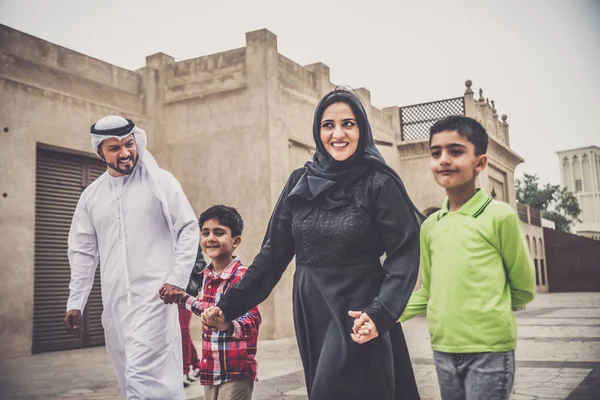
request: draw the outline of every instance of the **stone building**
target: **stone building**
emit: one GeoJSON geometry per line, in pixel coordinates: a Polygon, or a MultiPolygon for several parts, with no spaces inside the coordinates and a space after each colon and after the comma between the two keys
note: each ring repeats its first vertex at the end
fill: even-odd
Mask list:
{"type": "Polygon", "coordinates": [[[533,208],[523,204],[517,203],[517,211],[522,223],[523,230],[529,250],[534,262],[537,291],[541,293],[547,293],[549,290],[549,281],[544,239],[544,224],[553,228],[554,222],[543,219],[539,210],[533,208]]]}
{"type": "Polygon", "coordinates": [[[582,212],[579,218],[581,221],[573,226],[573,230],[576,234],[600,240],[600,147],[596,146],[589,146],[580,148],[565,150],[557,152],[559,160],[561,179],[561,185],[573,193],[577,199],[582,212]]]}
{"type": "MultiPolygon", "coordinates": [[[[97,279],[85,314],[84,335],[79,339],[69,337],[62,326],[69,280],[66,239],[73,211],[81,190],[105,170],[91,150],[88,127],[106,114],[118,114],[132,119],[149,134],[149,147],[159,164],[177,177],[197,213],[216,202],[236,206],[246,221],[243,244],[237,254],[248,265],[260,246],[271,211],[290,172],[308,160],[315,150],[311,132],[313,113],[318,100],[335,86],[330,81],[329,68],[322,63],[301,66],[277,52],[277,37],[266,29],[247,33],[245,47],[179,62],[162,52],[147,57],[145,66],[135,71],[126,70],[4,26],[0,25],[0,214],[0,290],[4,295],[0,313],[0,357],[102,344],[100,287],[97,279]]],[[[523,160],[511,150],[506,116],[499,119],[493,102],[475,98],[469,80],[464,95],[448,100],[404,107],[374,108],[367,88],[355,89],[363,101],[373,127],[376,143],[388,163],[400,174],[417,206],[424,211],[440,207],[445,192],[435,184],[430,172],[427,130],[433,122],[446,115],[460,113],[479,119],[490,133],[489,167],[479,178],[480,187],[516,208],[513,169],[523,160]]],[[[269,298],[260,306],[263,317],[262,338],[279,338],[293,335],[291,300],[293,263],[269,298]]],[[[193,330],[199,334],[199,319],[194,319],[193,330]]],[[[543,237],[536,231],[529,236],[543,237]]]]}

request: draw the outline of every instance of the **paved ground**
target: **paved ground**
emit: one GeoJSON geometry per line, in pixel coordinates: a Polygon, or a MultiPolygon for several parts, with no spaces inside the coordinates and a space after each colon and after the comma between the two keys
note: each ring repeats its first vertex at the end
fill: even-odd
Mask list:
{"type": "MultiPolygon", "coordinates": [[[[512,400],[566,399],[571,400],[600,400],[600,293],[539,294],[535,301],[524,310],[517,313],[519,329],[519,339],[517,351],[517,375],[512,400]]],[[[89,349],[49,353],[0,361],[0,399],[28,400],[33,399],[56,400],[78,399],[87,400],[114,400],[121,398],[103,346],[89,349]]],[[[302,372],[294,338],[272,341],[260,341],[258,355],[260,381],[256,384],[253,398],[257,400],[295,400],[306,399],[302,372]]],[[[427,327],[425,318],[417,318],[404,325],[421,397],[429,400],[440,399],[428,339],[427,327]]],[[[186,400],[201,400],[203,392],[200,385],[194,384],[186,390],[186,400]]]]}

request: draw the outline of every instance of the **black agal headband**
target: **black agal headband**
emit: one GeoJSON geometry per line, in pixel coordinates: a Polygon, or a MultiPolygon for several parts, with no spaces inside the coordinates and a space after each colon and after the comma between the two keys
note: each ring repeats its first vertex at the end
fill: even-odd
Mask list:
{"type": "Polygon", "coordinates": [[[126,118],[127,124],[121,127],[112,128],[106,129],[97,129],[95,122],[91,127],[91,134],[105,136],[125,136],[131,133],[135,125],[132,120],[126,118]]]}

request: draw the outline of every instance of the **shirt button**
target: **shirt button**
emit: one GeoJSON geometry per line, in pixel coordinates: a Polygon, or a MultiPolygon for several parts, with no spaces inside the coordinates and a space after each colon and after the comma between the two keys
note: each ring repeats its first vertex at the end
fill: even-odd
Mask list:
{"type": "Polygon", "coordinates": [[[209,290],[211,287],[211,285],[208,285],[209,290]]]}
{"type": "Polygon", "coordinates": [[[205,359],[202,361],[205,363],[208,361],[205,359]]]}

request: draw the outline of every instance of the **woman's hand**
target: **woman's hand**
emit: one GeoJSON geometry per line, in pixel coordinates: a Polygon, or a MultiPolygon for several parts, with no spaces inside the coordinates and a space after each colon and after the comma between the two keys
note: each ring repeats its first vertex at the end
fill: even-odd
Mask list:
{"type": "Polygon", "coordinates": [[[351,336],[352,340],[359,344],[365,343],[379,336],[379,334],[376,325],[368,315],[368,314],[358,311],[349,311],[348,314],[355,319],[352,330],[351,336]]]}
{"type": "Polygon", "coordinates": [[[204,325],[209,328],[216,332],[219,328],[224,323],[224,315],[222,311],[219,307],[215,306],[211,306],[204,311],[201,316],[201,320],[204,325]]]}

